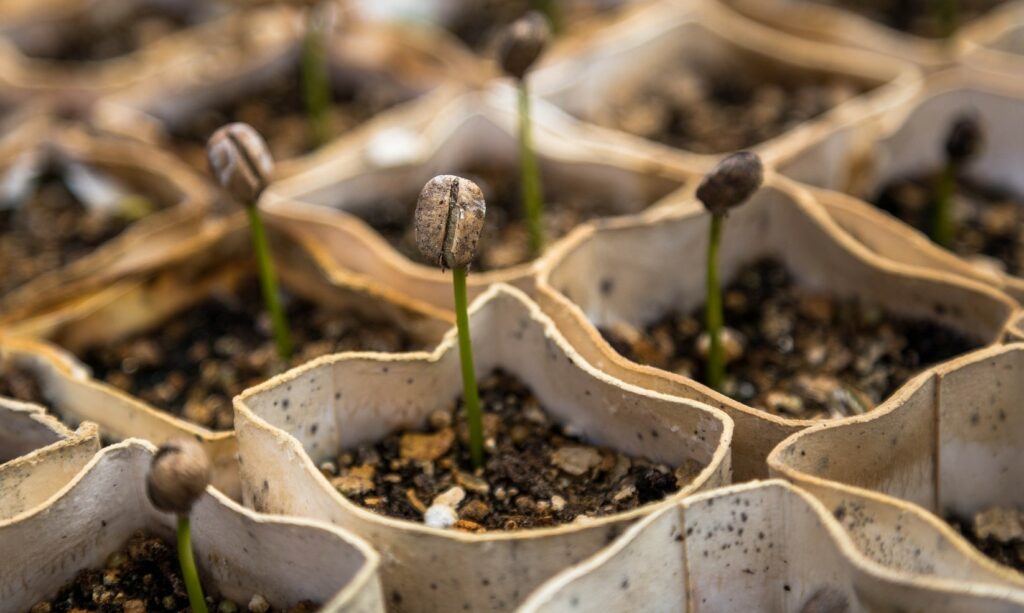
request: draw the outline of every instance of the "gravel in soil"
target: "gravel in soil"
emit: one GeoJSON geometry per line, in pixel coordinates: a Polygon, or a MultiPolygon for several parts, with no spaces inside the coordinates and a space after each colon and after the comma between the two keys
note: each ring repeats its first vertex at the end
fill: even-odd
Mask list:
{"type": "Polygon", "coordinates": [[[155,406],[202,426],[226,431],[233,427],[232,397],[284,370],[329,353],[359,350],[389,352],[409,351],[420,348],[407,333],[394,325],[367,319],[350,310],[331,310],[285,292],[284,303],[295,349],[293,359],[287,365],[281,362],[275,351],[269,317],[265,312],[258,284],[253,279],[235,292],[218,294],[172,318],[155,330],[88,350],[81,357],[92,368],[94,376],[128,392],[155,406]]]}
{"type": "Polygon", "coordinates": [[[47,404],[36,376],[27,369],[4,360],[0,356],[0,396],[11,398],[18,401],[34,403],[45,407],[47,404]]]}
{"type": "MultiPolygon", "coordinates": [[[[1024,199],[1010,190],[984,183],[969,176],[962,176],[958,179],[953,199],[953,218],[957,223],[954,238],[950,250],[990,270],[1018,275],[1024,272],[1024,217],[1024,199]]],[[[938,174],[930,173],[924,175],[898,179],[884,186],[873,199],[877,206],[924,233],[929,233],[938,174]]]]}
{"type": "Polygon", "coordinates": [[[674,468],[585,443],[569,430],[554,423],[522,381],[499,369],[480,380],[485,446],[485,467],[474,472],[468,450],[468,431],[461,399],[431,414],[426,431],[407,430],[392,433],[377,443],[365,445],[322,463],[319,467],[339,492],[356,503],[382,515],[418,522],[444,527],[473,532],[547,527],[571,522],[582,517],[597,517],[625,511],[665,498],[689,483],[702,469],[696,463],[674,468]]]}
{"type": "MultiPolygon", "coordinates": [[[[530,261],[527,225],[524,218],[521,196],[519,171],[517,167],[477,166],[454,173],[477,182],[483,192],[487,206],[486,217],[476,256],[471,267],[473,271],[485,271],[505,268],[530,261]]],[[[543,225],[547,242],[563,236],[581,224],[591,219],[621,215],[627,210],[636,210],[640,207],[615,206],[607,197],[582,189],[564,190],[552,189],[542,175],[541,180],[545,187],[543,225]]],[[[433,266],[437,262],[427,262],[416,245],[414,228],[412,223],[416,202],[415,194],[402,201],[382,201],[370,210],[358,212],[359,216],[382,235],[392,246],[411,260],[433,266]]]]}
{"type": "MultiPolygon", "coordinates": [[[[178,154],[193,166],[206,172],[207,164],[205,148],[209,138],[215,130],[227,123],[239,121],[252,125],[266,140],[275,160],[290,159],[312,151],[316,146],[306,111],[300,70],[297,64],[292,70],[252,91],[219,105],[196,112],[187,123],[169,128],[178,154]]],[[[335,79],[332,83],[332,104],[329,111],[330,135],[334,139],[388,108],[410,99],[413,95],[409,90],[385,79],[369,79],[360,75],[345,79],[335,79]]]]}
{"type": "MultiPolygon", "coordinates": [[[[783,265],[774,260],[761,260],[743,267],[723,292],[724,322],[729,328],[723,335],[723,346],[728,361],[723,392],[734,399],[784,417],[806,419],[827,419],[862,413],[873,408],[924,367],[969,351],[977,345],[953,330],[922,320],[914,320],[888,315],[882,308],[855,300],[839,299],[799,288],[783,265]]],[[[670,313],[641,330],[624,323],[600,330],[602,334],[617,352],[634,361],[703,381],[707,346],[702,307],[689,313],[670,313]]]]}
{"type": "MultiPolygon", "coordinates": [[[[134,534],[122,549],[109,555],[103,569],[89,569],[81,571],[72,582],[61,588],[53,599],[36,603],[28,613],[138,613],[189,610],[188,596],[180,570],[176,549],[159,538],[142,533],[134,534]]],[[[273,609],[261,595],[255,594],[249,602],[238,603],[210,595],[211,586],[204,586],[209,611],[249,611],[253,613],[312,613],[320,607],[311,601],[302,601],[287,609],[273,609]]]]}
{"type": "Polygon", "coordinates": [[[583,118],[597,124],[699,154],[716,154],[749,148],[774,138],[862,93],[866,89],[858,82],[836,76],[772,79],[753,67],[696,71],[689,66],[664,66],[657,76],[634,87],[614,89],[607,102],[583,118]]]}
{"type": "MultiPolygon", "coordinates": [[[[900,31],[918,36],[929,38],[941,38],[945,36],[943,21],[938,11],[939,3],[935,0],[812,0],[817,3],[836,6],[856,13],[900,31]]],[[[960,27],[969,21],[981,16],[992,9],[1004,3],[1008,0],[955,0],[956,12],[956,27],[960,27]]]]}
{"type": "Polygon", "coordinates": [[[632,0],[477,0],[462,4],[463,8],[451,18],[446,28],[476,52],[488,56],[492,56],[505,27],[532,10],[541,10],[545,4],[552,4],[559,9],[562,28],[572,32],[573,26],[591,17],[613,12],[627,4],[632,0]]]}
{"type": "Polygon", "coordinates": [[[970,542],[992,560],[1024,573],[1024,511],[1014,508],[997,506],[985,510],[976,514],[972,520],[953,517],[947,518],[948,522],[970,542]]]}

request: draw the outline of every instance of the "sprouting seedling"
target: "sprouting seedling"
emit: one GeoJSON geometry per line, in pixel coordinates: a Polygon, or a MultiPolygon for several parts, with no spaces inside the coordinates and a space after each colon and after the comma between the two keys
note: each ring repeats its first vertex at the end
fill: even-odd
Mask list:
{"type": "Polygon", "coordinates": [[[231,123],[220,128],[211,137],[207,146],[208,161],[211,172],[229,196],[247,209],[252,240],[256,256],[262,292],[271,317],[277,354],[284,361],[290,359],[292,351],[290,330],[280,300],[277,281],[264,226],[258,207],[258,200],[267,185],[273,169],[273,162],[266,144],[257,131],[246,123],[231,123]]]}
{"type": "Polygon", "coordinates": [[[518,92],[519,139],[522,204],[527,223],[531,257],[537,258],[544,250],[543,209],[541,182],[535,153],[532,143],[532,127],[530,117],[530,103],[527,76],[529,70],[541,54],[551,35],[549,24],[540,13],[531,12],[510,25],[504,34],[499,50],[499,60],[504,73],[516,79],[518,92]]]}
{"type": "Polygon", "coordinates": [[[763,180],[763,168],[760,158],[752,152],[737,152],[723,159],[700,183],[696,195],[711,215],[711,221],[707,257],[705,321],[710,343],[706,366],[706,384],[720,391],[724,378],[724,360],[722,340],[723,317],[718,258],[722,227],[729,210],[743,203],[758,190],[763,180]]]}
{"type": "Polygon", "coordinates": [[[184,581],[193,613],[208,613],[193,554],[191,539],[190,513],[197,500],[203,495],[210,480],[210,463],[205,451],[198,442],[190,438],[182,438],[170,441],[161,446],[153,457],[146,483],[147,496],[154,507],[161,511],[177,514],[177,551],[184,581]]]}
{"type": "Polygon", "coordinates": [[[330,107],[331,97],[329,68],[327,58],[327,44],[330,31],[329,6],[325,3],[315,2],[308,7],[306,29],[303,41],[301,68],[303,93],[313,147],[318,147],[326,143],[330,138],[331,131],[330,120],[330,107]]]}
{"type": "Polygon", "coordinates": [[[937,181],[932,212],[931,229],[931,238],[937,244],[947,247],[953,242],[956,231],[953,215],[953,196],[956,190],[957,179],[963,166],[977,155],[983,144],[984,136],[980,121],[975,114],[966,113],[957,117],[950,128],[944,144],[946,161],[937,181]]]}
{"type": "Polygon", "coordinates": [[[472,181],[452,175],[440,175],[428,181],[419,195],[415,213],[415,231],[417,246],[427,259],[438,263],[442,269],[450,268],[453,274],[454,300],[466,415],[469,428],[470,455],[475,469],[483,466],[483,436],[480,403],[474,367],[469,325],[466,284],[467,269],[475,256],[486,213],[486,205],[480,188],[472,181]]]}

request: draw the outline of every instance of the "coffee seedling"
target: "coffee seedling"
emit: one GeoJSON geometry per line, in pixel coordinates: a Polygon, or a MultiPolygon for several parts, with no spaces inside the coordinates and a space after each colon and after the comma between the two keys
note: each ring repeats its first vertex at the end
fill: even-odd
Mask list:
{"type": "Polygon", "coordinates": [[[510,25],[504,34],[499,50],[499,61],[504,72],[516,80],[518,93],[519,144],[520,154],[522,204],[527,223],[531,258],[542,254],[544,245],[542,187],[535,153],[532,143],[532,129],[530,117],[530,103],[527,79],[527,73],[543,51],[551,35],[550,28],[544,17],[536,12],[531,12],[510,25]]]}
{"type": "Polygon", "coordinates": [[[207,613],[207,608],[195,562],[191,542],[190,512],[196,501],[203,495],[210,480],[210,465],[208,457],[199,443],[189,437],[170,441],[161,446],[153,457],[146,483],[147,496],[154,507],[161,511],[177,514],[177,550],[183,578],[193,613],[207,613]]]}
{"type": "Polygon", "coordinates": [[[456,319],[466,415],[469,427],[470,453],[474,467],[483,466],[483,435],[480,402],[474,367],[469,325],[466,283],[467,270],[476,254],[486,212],[486,205],[480,188],[474,182],[452,175],[442,175],[433,178],[422,189],[417,202],[414,221],[417,247],[429,261],[437,262],[444,269],[452,269],[456,319]]]}
{"type": "Polygon", "coordinates": [[[246,209],[249,218],[252,240],[256,256],[262,292],[271,317],[277,354],[283,362],[290,359],[292,351],[291,336],[280,299],[277,281],[264,226],[258,207],[258,200],[267,185],[273,169],[273,162],[266,144],[258,132],[246,123],[232,123],[219,128],[211,137],[207,146],[208,163],[212,174],[229,196],[246,209]]]}
{"type": "Polygon", "coordinates": [[[722,227],[729,210],[743,203],[759,189],[763,179],[763,168],[760,158],[755,154],[748,152],[737,152],[723,159],[700,183],[696,195],[711,215],[707,257],[705,320],[707,333],[709,337],[709,348],[706,364],[706,384],[720,391],[724,378],[724,360],[722,340],[723,317],[718,258],[722,227]]]}
{"type": "Polygon", "coordinates": [[[930,232],[933,242],[946,247],[950,246],[955,236],[956,230],[953,214],[953,197],[956,191],[957,179],[964,165],[977,155],[983,144],[983,132],[980,122],[974,114],[962,114],[955,119],[948,133],[944,144],[945,154],[945,164],[937,180],[935,191],[930,232]]]}
{"type": "Polygon", "coordinates": [[[327,47],[330,30],[330,7],[325,3],[314,3],[308,7],[306,31],[304,37],[301,65],[303,93],[313,146],[318,147],[326,143],[330,138],[331,131],[330,120],[330,107],[331,97],[329,67],[327,59],[327,47]]]}

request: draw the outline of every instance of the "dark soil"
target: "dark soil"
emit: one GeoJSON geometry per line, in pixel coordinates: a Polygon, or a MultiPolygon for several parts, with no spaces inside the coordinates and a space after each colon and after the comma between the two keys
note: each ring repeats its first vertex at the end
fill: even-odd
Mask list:
{"type": "Polygon", "coordinates": [[[468,449],[468,432],[461,398],[450,407],[431,414],[426,432],[408,431],[394,432],[376,444],[366,445],[322,464],[321,468],[339,491],[351,500],[380,514],[423,523],[425,512],[437,496],[457,486],[466,492],[458,508],[459,521],[454,527],[465,531],[508,530],[553,526],[570,522],[581,516],[597,517],[625,511],[662,499],[689,483],[701,468],[695,464],[676,469],[587,444],[551,421],[528,387],[500,369],[480,381],[480,394],[484,414],[485,468],[474,473],[468,449]]]}
{"type": "MultiPolygon", "coordinates": [[[[946,519],[953,527],[979,550],[994,561],[1024,573],[1024,534],[1020,530],[1019,520],[1002,526],[1003,530],[1010,529],[1006,534],[992,534],[986,527],[981,513],[973,521],[955,517],[950,517],[946,519]]],[[[1021,512],[1017,511],[1019,518],[1021,512]]]]}
{"type": "Polygon", "coordinates": [[[11,363],[0,360],[0,396],[11,398],[20,401],[34,403],[45,407],[47,404],[37,377],[29,370],[11,363]]]}
{"type": "Polygon", "coordinates": [[[545,4],[550,3],[557,7],[560,12],[560,30],[570,29],[576,24],[590,17],[611,12],[627,4],[627,0],[477,0],[463,4],[464,8],[451,20],[447,27],[456,36],[475,51],[487,55],[493,53],[504,28],[531,10],[544,11],[545,4]]]}
{"type": "MultiPolygon", "coordinates": [[[[723,392],[736,400],[789,418],[820,419],[862,413],[875,407],[922,368],[963,353],[977,346],[954,331],[926,321],[893,317],[874,305],[809,292],[796,286],[788,271],[777,261],[762,260],[743,268],[723,292],[725,323],[742,337],[739,343],[725,342],[726,353],[739,353],[726,367],[726,380],[723,392]]],[[[641,331],[627,326],[615,326],[600,332],[621,355],[637,362],[668,370],[703,381],[705,366],[697,345],[704,328],[703,307],[687,314],[670,313],[641,331]]]]}
{"type": "Polygon", "coordinates": [[[603,126],[623,131],[681,149],[702,154],[716,154],[749,148],[774,138],[862,93],[866,89],[857,82],[836,76],[809,78],[791,82],[767,80],[762,71],[750,67],[735,70],[699,71],[680,65],[664,67],[657,76],[634,88],[621,88],[586,119],[603,126]]]}
{"type": "Polygon", "coordinates": [[[8,209],[0,208],[0,297],[24,283],[44,273],[57,269],[91,253],[94,249],[121,233],[133,220],[134,214],[125,208],[120,214],[105,215],[90,211],[74,196],[56,174],[48,174],[40,179],[39,186],[25,202],[8,209]]]}
{"type": "Polygon", "coordinates": [[[336,352],[357,350],[395,352],[419,348],[406,332],[392,325],[368,320],[351,311],[328,310],[286,292],[284,302],[295,348],[293,359],[285,365],[276,356],[269,318],[265,312],[258,284],[253,280],[231,295],[216,295],[178,315],[154,331],[86,351],[82,357],[97,377],[125,390],[151,404],[202,426],[222,430],[232,429],[233,423],[231,398],[247,388],[264,381],[273,375],[317,357],[336,352]]]}
{"type": "MultiPolygon", "coordinates": [[[[118,551],[109,556],[103,569],[82,570],[71,583],[61,588],[53,599],[35,604],[28,613],[76,613],[83,612],[120,613],[137,613],[190,610],[185,585],[182,577],[175,547],[155,537],[137,533],[118,551]]],[[[249,602],[236,603],[213,596],[210,592],[212,586],[204,586],[209,611],[247,611],[249,602]]],[[[303,601],[288,609],[267,608],[265,613],[313,613],[320,606],[310,601],[303,601]]]]}
{"type": "MultiPolygon", "coordinates": [[[[942,19],[937,11],[938,0],[813,0],[819,3],[837,6],[856,13],[895,29],[918,36],[930,38],[940,38],[945,36],[942,19]]],[[[1008,0],[954,0],[957,8],[956,25],[958,27],[1000,5],[1008,0]]]]}
{"type": "MultiPolygon", "coordinates": [[[[530,261],[527,225],[524,220],[518,167],[502,168],[496,166],[471,168],[454,173],[477,182],[483,192],[487,207],[485,225],[471,270],[484,271],[505,268],[530,261]]],[[[563,236],[581,224],[591,219],[623,214],[625,207],[617,207],[601,194],[589,193],[585,189],[561,190],[549,188],[550,182],[545,183],[541,183],[545,185],[543,225],[547,242],[563,236]]],[[[417,196],[412,194],[402,201],[383,201],[371,211],[358,214],[401,253],[413,261],[436,266],[436,263],[427,261],[416,246],[414,229],[412,224],[417,196]]]]}
{"type": "MultiPolygon", "coordinates": [[[[297,63],[294,68],[279,78],[222,105],[202,110],[195,114],[189,123],[169,127],[179,155],[195,167],[206,173],[207,165],[205,149],[208,139],[216,129],[229,122],[241,121],[252,125],[266,140],[275,160],[290,159],[309,152],[316,148],[304,101],[301,73],[297,63]]],[[[355,76],[344,80],[336,78],[332,84],[332,106],[329,113],[331,137],[338,137],[383,111],[414,96],[409,90],[386,80],[355,76]]]]}
{"type": "MultiPolygon", "coordinates": [[[[1024,212],[1024,198],[1007,189],[982,183],[968,176],[963,176],[958,180],[953,202],[953,215],[956,222],[956,232],[950,250],[969,259],[984,255],[995,260],[988,260],[989,264],[1009,274],[1018,275],[1024,272],[1024,224],[1021,219],[1024,212]]],[[[877,206],[925,233],[929,233],[938,174],[930,174],[897,180],[883,187],[873,200],[877,206]]]]}

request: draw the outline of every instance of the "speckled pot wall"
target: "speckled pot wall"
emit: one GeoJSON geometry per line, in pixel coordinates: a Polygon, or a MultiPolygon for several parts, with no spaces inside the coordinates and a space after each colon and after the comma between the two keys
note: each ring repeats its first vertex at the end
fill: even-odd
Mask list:
{"type": "MultiPolygon", "coordinates": [[[[604,28],[566,40],[557,57],[553,57],[533,75],[533,92],[583,121],[597,109],[605,105],[614,93],[660,78],[664,68],[681,62],[691,64],[696,72],[716,71],[727,73],[739,66],[755,67],[760,71],[785,77],[826,78],[842,76],[872,89],[815,118],[751,148],[762,156],[769,165],[781,163],[806,146],[830,133],[837,125],[862,122],[918,89],[920,81],[919,70],[906,62],[864,51],[836,47],[786,35],[741,17],[712,0],[645,2],[604,28]]],[[[645,152],[701,170],[708,170],[725,154],[705,155],[688,152],[623,132],[593,126],[607,143],[645,152]]]]}
{"type": "MultiPolygon", "coordinates": [[[[320,611],[369,613],[383,610],[377,569],[378,557],[364,542],[331,526],[295,519],[267,517],[242,508],[210,487],[191,512],[192,541],[200,576],[206,590],[245,603],[257,592],[276,608],[290,606],[305,598],[322,603],[320,611]]],[[[101,566],[109,555],[122,547],[132,534],[141,529],[174,543],[176,516],[159,512],[149,504],[144,481],[155,449],[143,441],[127,441],[103,450],[66,486],[45,504],[10,520],[0,521],[0,598],[6,611],[25,611],[38,601],[52,596],[81,570],[101,566]]]]}
{"type": "MultiPolygon", "coordinates": [[[[386,242],[379,233],[353,214],[384,205],[408,204],[410,219],[419,192],[428,180],[437,174],[458,174],[460,169],[487,159],[518,174],[518,124],[515,91],[497,84],[485,90],[418,107],[392,117],[381,129],[361,135],[357,145],[315,155],[291,178],[272,184],[266,198],[269,210],[285,210],[291,215],[318,221],[323,232],[309,233],[336,265],[374,279],[376,283],[395,288],[430,305],[447,310],[452,308],[451,280],[436,268],[411,261],[386,242]]],[[[537,99],[532,108],[535,147],[541,167],[542,183],[578,190],[612,202],[625,214],[640,211],[686,183],[694,174],[686,167],[604,142],[590,130],[571,125],[559,111],[537,99]]],[[[494,282],[507,282],[529,291],[537,262],[472,274],[468,279],[470,295],[476,295],[494,282]]]]}
{"type": "MultiPolygon", "coordinates": [[[[708,232],[708,214],[688,193],[682,193],[676,205],[633,218],[578,229],[549,258],[538,276],[537,297],[542,307],[586,360],[615,377],[649,389],[702,401],[725,410],[736,421],[733,461],[735,479],[743,480],[767,475],[765,459],[772,448],[788,435],[817,422],[806,420],[786,419],[740,403],[690,379],[626,360],[610,347],[595,327],[622,321],[640,328],[671,310],[685,312],[704,303],[704,257],[708,232]]],[[[1018,308],[1010,298],[987,285],[949,275],[903,265],[878,257],[841,231],[812,198],[811,194],[778,175],[769,175],[764,188],[747,203],[732,212],[725,227],[720,256],[721,277],[726,284],[742,265],[769,256],[783,262],[801,286],[823,290],[838,297],[860,297],[897,314],[939,322],[987,344],[999,341],[1018,308]]]]}
{"type": "MultiPolygon", "coordinates": [[[[978,113],[985,130],[985,144],[977,159],[972,161],[969,168],[971,176],[1024,193],[1024,177],[1020,172],[1024,159],[1020,143],[1024,141],[1024,86],[1003,76],[957,69],[937,74],[929,78],[925,88],[912,99],[891,109],[877,128],[876,134],[848,154],[854,160],[845,173],[833,173],[834,167],[828,163],[834,152],[844,149],[849,135],[841,129],[779,169],[785,175],[819,186],[844,191],[861,197],[870,197],[882,186],[896,178],[938,167],[942,160],[943,145],[948,125],[959,114],[971,111],[978,113]]],[[[1024,298],[1024,280],[972,265],[933,245],[925,236],[870,205],[842,195],[821,193],[817,197],[845,231],[872,250],[888,258],[981,280],[1003,289],[1017,299],[1024,298]]]]}
{"type": "MultiPolygon", "coordinates": [[[[45,500],[71,480],[74,476],[100,448],[97,426],[85,422],[76,430],[69,429],[51,416],[45,414],[43,407],[0,396],[0,521],[13,517],[45,500]]],[[[0,365],[8,358],[0,344],[0,365]]]]}
{"type": "MultiPolygon", "coordinates": [[[[680,612],[775,611],[828,612],[894,611],[991,612],[1015,611],[1024,606],[1024,593],[1003,587],[969,584],[954,574],[909,574],[865,560],[827,509],[813,497],[781,481],[773,480],[725,488],[693,497],[638,522],[608,548],[546,582],[520,609],[521,613],[588,611],[680,612]]],[[[880,529],[879,546],[900,541],[904,536],[891,524],[880,529]]],[[[948,560],[958,558],[957,552],[927,551],[948,560]]]]}
{"type": "Polygon", "coordinates": [[[529,592],[556,571],[591,554],[614,538],[631,522],[690,493],[728,483],[732,422],[721,412],[688,400],[676,399],[615,381],[583,361],[546,317],[520,291],[498,284],[475,301],[470,314],[477,374],[499,367],[526,383],[556,422],[575,427],[585,440],[675,466],[692,459],[704,468],[693,482],[668,499],[627,512],[555,528],[476,534],[430,528],[422,524],[385,517],[349,502],[333,488],[315,464],[343,449],[381,438],[391,430],[423,424],[431,411],[445,406],[462,393],[454,329],[433,353],[389,354],[349,353],[321,358],[243,393],[234,400],[244,499],[262,511],[329,520],[367,539],[383,556],[382,576],[389,609],[394,611],[477,610],[512,610],[529,592]]]}
{"type": "MultiPolygon", "coordinates": [[[[952,513],[966,518],[995,505],[1023,506],[1024,494],[1018,486],[1021,480],[1019,441],[1024,429],[1024,417],[1019,409],[1024,379],[1024,344],[1012,344],[977,351],[929,370],[902,388],[890,401],[876,411],[841,424],[824,424],[788,438],[769,457],[770,471],[812,491],[834,511],[843,508],[844,524],[858,524],[866,520],[882,523],[870,506],[899,500],[906,501],[903,517],[890,518],[905,525],[927,525],[929,532],[916,539],[909,538],[891,551],[876,553],[925,568],[938,564],[927,556],[913,556],[913,549],[938,539],[971,560],[971,566],[980,569],[978,581],[998,581],[1024,589],[1024,577],[983,557],[938,516],[952,513]],[[866,504],[848,502],[859,497],[872,501],[866,504]]],[[[876,548],[868,538],[855,539],[862,548],[876,548]]],[[[853,526],[859,533],[872,530],[853,526]]]]}

